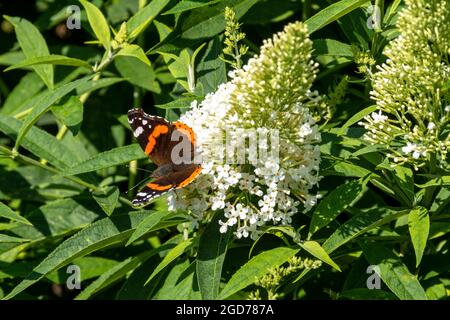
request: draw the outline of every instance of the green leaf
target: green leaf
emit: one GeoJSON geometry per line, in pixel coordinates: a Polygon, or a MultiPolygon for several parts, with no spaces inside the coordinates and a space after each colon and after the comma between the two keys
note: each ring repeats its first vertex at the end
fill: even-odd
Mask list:
{"type": "Polygon", "coordinates": [[[339,298],[346,298],[352,300],[396,300],[397,298],[396,296],[389,292],[379,289],[375,290],[366,288],[354,288],[356,289],[352,289],[344,291],[339,294],[339,298]]]}
{"type": "Polygon", "coordinates": [[[395,173],[394,177],[395,179],[398,183],[402,192],[404,193],[409,201],[408,205],[409,204],[413,203],[415,197],[414,186],[414,179],[412,170],[408,168],[401,166],[397,166],[393,168],[395,173]]]}
{"type": "Polygon", "coordinates": [[[227,82],[227,74],[226,65],[224,61],[220,57],[222,53],[222,44],[219,36],[217,36],[209,42],[207,46],[204,54],[200,60],[196,69],[196,73],[198,76],[197,83],[199,83],[203,86],[204,94],[210,93],[216,91],[219,85],[223,83],[227,82]]]}
{"type": "Polygon", "coordinates": [[[420,207],[421,208],[416,208],[411,211],[408,216],[408,225],[412,243],[414,248],[416,259],[416,267],[419,266],[426,246],[429,233],[430,229],[430,221],[428,212],[426,208],[420,207]]]}
{"type": "Polygon", "coordinates": [[[110,216],[113,213],[118,201],[119,197],[119,189],[115,186],[111,186],[106,188],[103,192],[94,192],[92,195],[95,200],[106,214],[110,216]]]}
{"type": "Polygon", "coordinates": [[[21,216],[12,210],[7,206],[1,202],[0,203],[0,217],[6,218],[11,220],[30,225],[32,225],[27,219],[21,216]]]}
{"type": "Polygon", "coordinates": [[[82,67],[92,69],[91,65],[85,61],[80,59],[72,58],[60,55],[52,54],[52,55],[33,57],[19,63],[11,66],[3,71],[8,71],[25,67],[48,64],[53,65],[58,65],[71,66],[82,67]]]}
{"type": "Polygon", "coordinates": [[[113,61],[117,69],[122,76],[124,78],[129,82],[134,85],[141,87],[152,92],[159,93],[161,90],[158,84],[155,79],[155,73],[153,69],[149,64],[142,62],[142,60],[134,56],[128,55],[123,55],[118,57],[113,61]]]}
{"type": "MultiPolygon", "coordinates": [[[[45,39],[36,27],[26,19],[15,17],[4,16],[4,18],[10,22],[14,26],[17,39],[21,48],[27,59],[30,59],[41,56],[49,56],[49,51],[45,39]]],[[[49,89],[53,89],[53,65],[34,65],[33,69],[43,81],[49,89]]]]}
{"type": "Polygon", "coordinates": [[[83,104],[77,96],[70,96],[64,104],[60,106],[53,106],[51,109],[52,113],[69,128],[73,135],[77,134],[81,126],[83,119],[83,104]]]}
{"type": "Polygon", "coordinates": [[[135,160],[146,158],[145,154],[138,144],[132,144],[123,147],[119,147],[108,151],[97,154],[90,158],[77,164],[69,169],[64,171],[62,174],[66,176],[72,175],[76,175],[82,173],[90,172],[119,165],[135,160]]]}
{"type": "Polygon", "coordinates": [[[317,39],[313,41],[313,46],[314,50],[313,54],[316,56],[320,55],[329,56],[350,57],[351,59],[354,55],[351,46],[345,43],[332,39],[317,39]]]}
{"type": "Polygon", "coordinates": [[[92,76],[87,76],[87,77],[71,82],[60,87],[43,95],[41,99],[40,99],[34,104],[33,109],[29,115],[24,119],[22,126],[18,134],[15,145],[16,150],[20,145],[22,140],[27,133],[33,125],[39,118],[43,114],[48,111],[53,104],[79,86],[87,82],[92,76]]]}
{"type": "Polygon", "coordinates": [[[398,298],[402,300],[428,300],[425,292],[421,285],[415,276],[410,273],[408,269],[397,256],[392,253],[392,251],[380,245],[369,245],[361,242],[361,244],[364,254],[371,265],[378,266],[381,279],[398,298]]]}
{"type": "Polygon", "coordinates": [[[182,48],[191,47],[202,39],[211,38],[223,31],[225,27],[224,9],[227,5],[235,11],[238,20],[254,5],[259,1],[257,0],[224,0],[213,6],[194,9],[184,18],[180,19],[179,25],[162,41],[147,52],[153,53],[160,52],[171,52],[169,53],[179,52],[182,48]]]}
{"type": "Polygon", "coordinates": [[[29,72],[21,78],[19,82],[9,94],[6,98],[3,105],[0,109],[0,114],[4,114],[11,115],[16,113],[21,105],[27,100],[32,98],[41,91],[45,84],[41,81],[39,76],[34,72],[29,72]]]}
{"type": "Polygon", "coordinates": [[[26,59],[26,57],[22,51],[13,51],[9,52],[6,52],[0,55],[0,65],[5,65],[7,66],[15,64],[26,59]]]}
{"type": "Polygon", "coordinates": [[[365,168],[354,164],[342,161],[341,162],[337,162],[333,167],[334,171],[331,174],[336,175],[348,177],[356,177],[361,178],[366,176],[372,173],[372,172],[365,168]]]}
{"type": "Polygon", "coordinates": [[[409,213],[409,210],[397,210],[390,208],[378,208],[364,211],[356,215],[338,228],[325,242],[322,246],[327,253],[329,254],[341,246],[360,235],[372,229],[387,223],[409,213]]]}
{"type": "Polygon", "coordinates": [[[159,105],[155,105],[155,107],[163,109],[178,109],[189,108],[192,102],[198,99],[199,98],[191,97],[189,98],[181,98],[170,102],[165,104],[159,105]]]}
{"type": "Polygon", "coordinates": [[[426,188],[438,186],[445,186],[450,185],[450,176],[442,176],[431,180],[424,184],[415,184],[420,188],[426,188]]]}
{"type": "Polygon", "coordinates": [[[178,244],[172,249],[170,250],[161,262],[155,269],[145,283],[146,284],[149,282],[161,271],[177,258],[182,255],[185,251],[192,243],[192,239],[188,239],[188,240],[183,241],[178,244]]]}
{"type": "Polygon", "coordinates": [[[376,105],[372,105],[358,112],[351,117],[342,127],[337,134],[341,135],[345,134],[346,129],[350,127],[352,125],[358,122],[366,116],[373,112],[377,110],[377,106],[376,105]]]}
{"type": "Polygon", "coordinates": [[[211,5],[216,3],[220,1],[220,0],[186,0],[178,2],[174,7],[173,7],[167,11],[162,14],[163,15],[178,14],[184,12],[201,7],[211,5]]]}
{"type": "Polygon", "coordinates": [[[195,262],[189,263],[188,259],[181,261],[174,265],[165,277],[164,282],[161,287],[151,299],[158,300],[201,300],[202,298],[197,286],[197,282],[195,268],[195,262]]]}
{"type": "Polygon", "coordinates": [[[223,263],[225,258],[230,232],[225,233],[227,234],[220,233],[219,228],[218,219],[215,219],[210,222],[200,237],[198,252],[198,256],[196,265],[198,284],[203,299],[210,300],[216,299],[219,293],[219,290],[223,263]]]}
{"type": "Polygon", "coordinates": [[[125,44],[123,48],[117,53],[117,56],[126,56],[133,57],[138,59],[147,65],[150,66],[151,64],[148,58],[140,46],[132,44],[125,44]]]}
{"type": "Polygon", "coordinates": [[[323,199],[319,203],[313,214],[309,230],[309,239],[316,232],[331,222],[360,195],[367,182],[367,178],[363,180],[352,180],[341,185],[332,191],[323,199]]]}
{"type": "Polygon", "coordinates": [[[129,245],[145,234],[161,221],[161,219],[167,216],[167,212],[162,211],[158,211],[150,215],[143,220],[137,227],[127,242],[126,245],[127,246],[129,245]]]}
{"type": "MultiPolygon", "coordinates": [[[[73,260],[72,264],[78,266],[82,272],[80,272],[80,278],[81,282],[100,276],[119,263],[115,260],[99,257],[87,257],[83,257],[73,260]]],[[[46,278],[50,280],[54,283],[65,285],[67,281],[71,274],[63,272],[59,272],[57,270],[47,274],[46,278]]]]}
{"type": "Polygon", "coordinates": [[[331,5],[320,11],[306,21],[307,26],[310,33],[317,31],[329,24],[337,20],[343,16],[367,3],[371,0],[341,0],[331,5]]]}
{"type": "Polygon", "coordinates": [[[33,239],[35,241],[43,240],[50,237],[55,239],[75,232],[91,223],[99,217],[99,211],[96,205],[91,201],[81,196],[69,198],[61,199],[50,201],[34,210],[26,217],[34,226],[23,225],[17,226],[9,231],[23,238],[33,239]]]}
{"type": "Polygon", "coordinates": [[[446,222],[443,222],[435,221],[430,225],[429,234],[429,239],[434,239],[445,235],[450,232],[450,224],[446,222]]]}
{"type": "MultiPolygon", "coordinates": [[[[53,136],[42,130],[36,127],[31,127],[30,131],[24,138],[22,142],[22,147],[31,152],[36,156],[47,160],[51,164],[60,169],[65,169],[76,164],[78,160],[78,156],[71,151],[62,141],[58,140],[53,136]]],[[[22,123],[21,121],[9,116],[0,115],[0,131],[14,139],[16,138],[21,127],[22,123]]]]}
{"type": "Polygon", "coordinates": [[[307,241],[298,244],[301,246],[301,247],[315,257],[328,264],[335,269],[339,271],[341,271],[340,267],[331,259],[327,253],[320,245],[320,244],[315,241],[307,241]]]}
{"type": "MultiPolygon", "coordinates": [[[[155,255],[131,272],[127,279],[116,295],[116,299],[121,300],[146,300],[150,299],[156,288],[155,287],[154,282],[159,283],[157,276],[153,281],[146,285],[143,284],[161,260],[160,255],[164,252],[176,246],[174,242],[174,238],[169,239],[169,240],[160,246],[154,249],[155,255]]],[[[177,264],[171,271],[177,268],[181,264],[177,264]]]]}
{"type": "Polygon", "coordinates": [[[190,62],[190,55],[188,49],[183,49],[178,56],[170,53],[157,52],[162,55],[165,62],[168,66],[168,68],[171,74],[186,91],[190,91],[187,79],[188,79],[188,74],[190,62]]]}
{"type": "Polygon", "coordinates": [[[75,259],[101,249],[105,247],[123,242],[133,231],[136,226],[149,212],[147,211],[139,211],[124,215],[118,215],[102,219],[90,225],[62,243],[47,256],[39,265],[35,267],[30,275],[16,286],[4,299],[10,299],[37,282],[49,273],[66,265],[75,259]]]}
{"type": "MultiPolygon", "coordinates": [[[[32,241],[29,239],[25,239],[17,237],[10,236],[2,234],[0,234],[0,243],[22,243],[32,241]]],[[[1,208],[0,209],[0,216],[1,214],[1,208]]],[[[1,204],[0,206],[1,207],[1,204]]]]}
{"type": "Polygon", "coordinates": [[[100,10],[93,4],[85,0],[79,0],[81,4],[82,4],[86,11],[88,20],[91,27],[96,37],[106,50],[110,50],[110,45],[111,37],[110,30],[106,19],[100,10]]]}
{"type": "Polygon", "coordinates": [[[118,77],[108,77],[110,78],[105,78],[99,79],[95,81],[90,81],[84,84],[80,85],[77,89],[77,95],[79,95],[97,90],[102,88],[109,87],[119,82],[121,82],[125,80],[125,79],[118,77]]]}
{"type": "Polygon", "coordinates": [[[256,279],[265,275],[268,271],[268,269],[277,267],[286,262],[300,250],[286,247],[279,247],[265,251],[255,256],[241,267],[231,278],[219,295],[218,299],[220,300],[224,299],[254,283],[256,279]]]}
{"type": "Polygon", "coordinates": [[[156,1],[150,1],[150,3],[143,8],[139,10],[136,14],[129,19],[126,24],[126,28],[128,37],[128,42],[132,42],[139,34],[147,28],[147,27],[164,8],[168,4],[170,0],[160,0],[156,1]]]}
{"type": "Polygon", "coordinates": [[[125,277],[128,272],[138,267],[143,263],[149,258],[155,254],[154,250],[147,252],[145,252],[135,257],[130,257],[112,267],[104,273],[87,287],[78,295],[75,298],[75,300],[84,300],[88,299],[100,291],[113,284],[119,280],[125,277]]]}

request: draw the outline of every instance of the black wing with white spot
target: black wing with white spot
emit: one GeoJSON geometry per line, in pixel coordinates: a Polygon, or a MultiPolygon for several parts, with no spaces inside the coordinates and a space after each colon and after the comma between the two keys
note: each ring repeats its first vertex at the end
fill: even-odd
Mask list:
{"type": "MultiPolygon", "coordinates": [[[[162,190],[155,189],[155,187],[151,185],[154,183],[151,183],[146,185],[143,189],[138,192],[132,202],[132,205],[136,207],[140,207],[144,206],[148,204],[154,199],[165,194],[170,191],[175,189],[175,186],[171,186],[166,189],[162,190]]],[[[153,182],[157,184],[157,181],[153,182]]]]}
{"type": "Polygon", "coordinates": [[[146,114],[141,108],[135,108],[128,111],[128,121],[133,132],[133,134],[143,150],[145,151],[148,144],[148,139],[152,132],[154,128],[158,125],[170,126],[169,122],[167,122],[164,118],[156,116],[146,114]]]}
{"type": "Polygon", "coordinates": [[[146,114],[142,109],[137,108],[129,111],[128,114],[129,123],[132,129],[134,135],[144,152],[148,155],[152,162],[158,166],[166,164],[170,162],[170,152],[166,152],[170,147],[170,139],[172,131],[172,125],[165,119],[161,117],[146,114]]]}

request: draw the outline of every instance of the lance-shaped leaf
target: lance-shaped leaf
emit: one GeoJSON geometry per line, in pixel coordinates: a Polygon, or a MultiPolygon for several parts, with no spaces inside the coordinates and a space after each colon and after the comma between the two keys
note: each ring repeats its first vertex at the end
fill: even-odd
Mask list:
{"type": "MultiPolygon", "coordinates": [[[[5,16],[5,19],[9,21],[14,26],[16,35],[20,46],[27,59],[30,59],[41,56],[49,56],[49,51],[45,39],[36,27],[32,23],[27,20],[22,18],[5,16]]],[[[34,65],[33,69],[39,76],[50,90],[53,88],[53,65],[34,65]]]]}
{"type": "Polygon", "coordinates": [[[394,220],[404,215],[409,213],[409,210],[397,210],[389,208],[378,208],[359,213],[338,228],[325,242],[322,246],[328,254],[329,254],[344,244],[358,236],[372,229],[394,220]]]}
{"type": "Polygon", "coordinates": [[[412,243],[414,248],[416,259],[416,267],[418,267],[422,259],[423,254],[426,246],[430,228],[430,221],[428,212],[426,208],[420,207],[421,208],[416,208],[411,211],[408,216],[408,225],[412,243]]]}
{"type": "Polygon", "coordinates": [[[106,50],[109,50],[110,46],[111,36],[109,27],[105,17],[102,13],[96,6],[89,2],[85,0],[79,0],[81,4],[82,4],[86,11],[89,23],[96,37],[106,50]]]}
{"type": "Polygon", "coordinates": [[[327,225],[331,222],[348,206],[360,195],[368,180],[369,179],[361,179],[359,180],[352,180],[338,187],[332,191],[322,200],[320,202],[318,206],[314,211],[309,230],[309,237],[323,227],[327,225]]]}
{"type": "Polygon", "coordinates": [[[339,271],[341,271],[341,270],[337,264],[331,259],[327,253],[320,245],[320,244],[314,241],[306,241],[302,243],[299,243],[300,246],[308,252],[315,257],[328,264],[335,269],[339,271]]]}
{"type": "Polygon", "coordinates": [[[161,262],[155,269],[145,283],[146,284],[150,282],[155,276],[177,258],[183,254],[187,248],[191,246],[192,242],[192,238],[187,240],[183,241],[178,244],[172,249],[170,250],[161,262]]]}
{"type": "Polygon", "coordinates": [[[238,270],[231,278],[219,295],[218,299],[225,299],[237,292],[254,283],[256,279],[265,275],[268,271],[268,269],[277,267],[286,262],[300,250],[286,247],[279,247],[265,251],[255,256],[238,270]]]}
{"type": "Polygon", "coordinates": [[[59,65],[68,66],[83,67],[88,69],[92,69],[91,65],[85,61],[80,59],[72,58],[60,55],[53,54],[53,55],[42,56],[34,57],[27,59],[17,64],[11,66],[4,70],[7,71],[32,66],[49,64],[50,65],[59,65]]]}
{"type": "Polygon", "coordinates": [[[0,217],[6,218],[11,220],[26,224],[31,225],[31,223],[25,218],[21,216],[15,212],[7,206],[1,202],[0,203],[0,217]]]}
{"type": "Polygon", "coordinates": [[[207,300],[216,299],[219,293],[220,282],[221,280],[222,267],[227,249],[228,242],[230,235],[230,231],[224,234],[219,231],[218,218],[210,222],[200,238],[197,261],[196,266],[198,283],[202,298],[207,300]]]}
{"type": "Polygon", "coordinates": [[[133,16],[127,21],[126,26],[128,42],[132,42],[139,34],[147,28],[147,27],[163,9],[169,2],[171,0],[159,0],[157,1],[150,1],[150,3],[140,10],[133,16]]]}
{"type": "Polygon", "coordinates": [[[70,175],[75,175],[83,173],[90,172],[130,162],[130,161],[140,159],[146,158],[145,154],[138,144],[132,144],[127,146],[115,148],[111,150],[97,154],[90,158],[82,162],[63,172],[62,174],[67,176],[70,175]]]}
{"type": "Polygon", "coordinates": [[[361,242],[360,244],[363,250],[365,256],[370,264],[378,267],[380,274],[380,276],[383,281],[396,296],[402,300],[428,300],[425,291],[415,276],[410,273],[408,269],[403,263],[400,258],[395,255],[391,250],[379,245],[371,245],[361,242]]]}
{"type": "Polygon", "coordinates": [[[308,19],[306,22],[309,32],[312,33],[316,31],[337,20],[343,16],[367,3],[371,0],[342,0],[335,3],[320,11],[315,15],[308,19]]]}
{"type": "Polygon", "coordinates": [[[113,212],[118,202],[119,196],[119,189],[115,186],[111,186],[102,191],[95,192],[93,193],[93,197],[106,214],[110,216],[113,212]]]}

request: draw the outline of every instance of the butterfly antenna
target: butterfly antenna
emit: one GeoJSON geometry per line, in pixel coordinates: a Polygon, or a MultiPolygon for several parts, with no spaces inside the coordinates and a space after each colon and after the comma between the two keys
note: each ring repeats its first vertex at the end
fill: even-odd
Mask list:
{"type": "Polygon", "coordinates": [[[137,187],[144,181],[150,179],[147,177],[143,179],[136,184],[125,192],[125,194],[127,194],[131,191],[135,189],[137,187]]]}
{"type": "MultiPolygon", "coordinates": [[[[152,173],[154,171],[146,170],[148,169],[138,168],[133,168],[139,171],[148,172],[148,173],[152,173]]],[[[127,165],[125,166],[128,168],[131,166],[127,165]]]]}

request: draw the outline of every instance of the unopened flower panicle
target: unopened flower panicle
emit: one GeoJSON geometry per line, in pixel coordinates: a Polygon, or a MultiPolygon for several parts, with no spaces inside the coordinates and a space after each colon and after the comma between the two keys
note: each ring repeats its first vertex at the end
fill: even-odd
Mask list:
{"type": "Polygon", "coordinates": [[[450,76],[449,58],[450,54],[450,2],[446,0],[406,0],[406,7],[400,14],[397,25],[401,35],[389,44],[383,53],[389,58],[381,65],[373,76],[373,90],[370,95],[376,101],[377,111],[367,116],[361,124],[368,130],[365,137],[370,143],[387,145],[389,149],[388,157],[397,164],[410,163],[417,169],[435,158],[437,165],[443,168],[448,167],[448,150],[450,146],[450,135],[449,131],[450,115],[448,111],[450,103],[450,92],[447,87],[450,76]]]}

